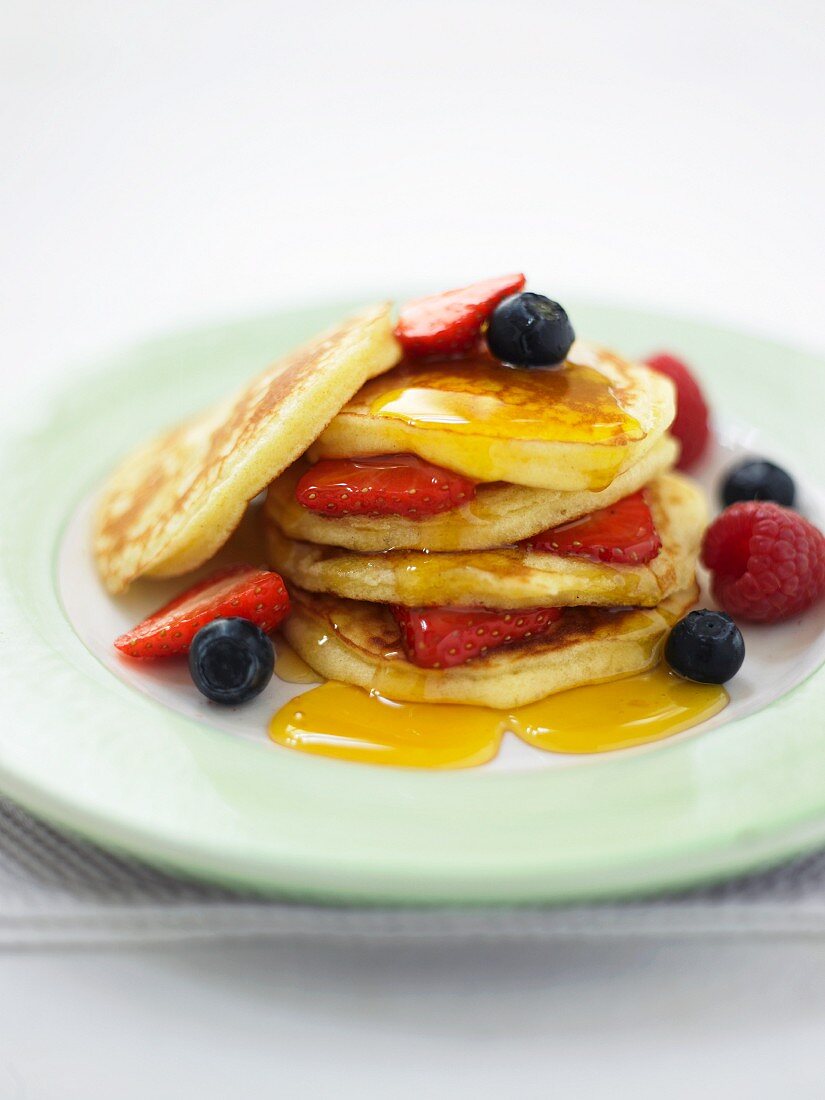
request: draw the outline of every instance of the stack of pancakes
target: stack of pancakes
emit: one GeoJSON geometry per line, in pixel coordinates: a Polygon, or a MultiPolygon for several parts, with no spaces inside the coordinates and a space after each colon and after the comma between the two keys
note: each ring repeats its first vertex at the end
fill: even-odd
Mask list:
{"type": "Polygon", "coordinates": [[[514,370],[479,355],[439,362],[405,363],[393,330],[391,306],[384,304],[364,311],[275,363],[223,402],[163,434],[128,456],[108,480],[95,519],[94,552],[103,581],[112,593],[122,593],[136,578],[180,576],[202,566],[224,545],[255,496],[269,488],[264,514],[269,563],[289,581],[293,610],[282,629],[295,650],[321,675],[378,691],[396,700],[427,700],[508,707],[527,703],[559,690],[641,671],[657,661],[667,630],[696,599],[695,564],[705,520],[704,500],[695,485],[672,471],[679,448],[666,432],[674,417],[674,391],[667,378],[577,341],[564,366],[554,371],[514,370]],[[295,487],[304,472],[319,458],[411,454],[476,482],[474,499],[438,514],[322,516],[297,503],[295,487]],[[486,652],[449,668],[421,668],[408,658],[391,606],[565,609],[549,631],[486,652]],[[663,546],[651,562],[615,564],[532,550],[524,540],[613,504],[643,488],[663,546]]]}
{"type": "Polygon", "coordinates": [[[565,365],[554,372],[513,370],[482,356],[432,363],[404,363],[367,383],[328,426],[307,454],[270,485],[264,513],[269,562],[293,587],[293,614],[283,628],[292,646],[322,676],[378,690],[394,699],[516,706],[563,689],[644,669],[654,663],[669,625],[695,601],[695,566],[706,515],[702,494],[690,481],[672,471],[679,449],[667,432],[674,415],[674,394],[669,380],[598,348],[576,342],[565,365]],[[296,497],[296,486],[315,459],[410,453],[478,481],[474,500],[435,515],[328,517],[305,508],[296,497]],[[391,606],[507,609],[560,607],[566,610],[550,632],[499,648],[449,668],[419,668],[404,650],[391,606]],[[615,564],[533,550],[524,540],[608,506],[643,489],[662,543],[660,553],[646,564],[615,564]]]}

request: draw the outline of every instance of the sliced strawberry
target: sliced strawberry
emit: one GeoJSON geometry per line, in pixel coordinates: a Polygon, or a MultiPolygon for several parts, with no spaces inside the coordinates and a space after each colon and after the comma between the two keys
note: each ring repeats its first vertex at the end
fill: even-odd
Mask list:
{"type": "Polygon", "coordinates": [[[662,545],[644,494],[640,491],[598,511],[551,529],[525,540],[522,544],[533,550],[568,556],[580,556],[594,561],[623,564],[639,564],[648,562],[657,556],[662,545]]]}
{"type": "Polygon", "coordinates": [[[289,598],[280,574],[247,565],[233,565],[220,570],[174,599],[134,628],[116,639],[115,646],[123,653],[135,659],[156,659],[186,652],[193,638],[200,628],[218,617],[238,617],[252,621],[264,631],[272,631],[289,612],[289,598]]]}
{"type": "Polygon", "coordinates": [[[494,308],[503,298],[522,289],[525,284],[525,275],[513,274],[487,280],[465,287],[410,301],[401,307],[395,334],[409,357],[458,354],[470,350],[478,339],[483,324],[494,308]]]}
{"type": "Polygon", "coordinates": [[[378,516],[395,515],[413,518],[437,514],[458,506],[475,497],[475,483],[465,477],[429,463],[412,454],[403,453],[354,459],[322,459],[302,476],[296,486],[295,495],[298,503],[310,510],[331,517],[358,515],[378,516]]]}
{"type": "Polygon", "coordinates": [[[400,627],[405,650],[410,662],[424,668],[447,668],[464,663],[493,649],[531,637],[545,634],[562,613],[560,608],[534,608],[519,610],[492,610],[481,608],[435,607],[409,607],[393,605],[390,609],[400,627]]]}

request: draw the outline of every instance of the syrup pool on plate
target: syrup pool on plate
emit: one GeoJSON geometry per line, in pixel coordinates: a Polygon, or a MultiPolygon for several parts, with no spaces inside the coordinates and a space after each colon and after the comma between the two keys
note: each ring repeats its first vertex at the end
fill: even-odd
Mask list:
{"type": "Polygon", "coordinates": [[[279,710],[270,723],[270,736],[278,744],[305,752],[349,761],[430,768],[468,767],[489,762],[497,753],[505,726],[501,712],[478,706],[450,706],[421,703],[398,703],[351,685],[330,681],[295,698],[279,710]]]}
{"type": "Polygon", "coordinates": [[[330,681],[297,697],[280,709],[270,722],[270,737],[280,745],[308,753],[357,762],[428,768],[462,768],[490,762],[497,754],[504,734],[508,729],[538,750],[567,754],[591,754],[632,747],[660,740],[696,725],[717,714],[728,702],[728,694],[722,686],[694,683],[680,678],[662,663],[650,671],[604,683],[576,688],[510,711],[483,707],[424,703],[398,703],[350,685],[330,681]]]}

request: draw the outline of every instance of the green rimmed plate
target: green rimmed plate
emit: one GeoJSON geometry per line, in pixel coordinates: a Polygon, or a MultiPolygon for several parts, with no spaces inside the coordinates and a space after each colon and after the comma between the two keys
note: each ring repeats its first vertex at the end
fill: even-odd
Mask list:
{"type": "MultiPolygon", "coordinates": [[[[108,847],[214,881],[321,898],[417,903],[559,901],[654,890],[744,871],[825,842],[825,679],[821,670],[825,627],[822,607],[794,624],[749,632],[747,672],[720,722],[642,751],[553,765],[512,755],[498,768],[436,774],[363,767],[289,753],[267,743],[253,711],[220,713],[191,704],[191,690],[172,673],[137,682],[110,655],[111,627],[119,615],[132,618],[141,600],[161,601],[144,590],[117,606],[96,588],[85,543],[89,495],[119,454],[153,430],[214,399],[267,361],[346,312],[342,306],[279,315],[158,340],[119,355],[79,378],[3,447],[0,483],[3,523],[0,569],[0,676],[4,707],[0,733],[0,787],[32,811],[108,847]]],[[[822,406],[823,361],[763,341],[682,320],[581,304],[571,310],[580,331],[632,355],[668,346],[699,364],[716,408],[736,415],[722,424],[721,442],[703,474],[711,482],[732,455],[747,449],[763,450],[789,464],[805,484],[804,506],[821,522],[823,506],[815,488],[825,465],[817,414],[822,406]]]]}

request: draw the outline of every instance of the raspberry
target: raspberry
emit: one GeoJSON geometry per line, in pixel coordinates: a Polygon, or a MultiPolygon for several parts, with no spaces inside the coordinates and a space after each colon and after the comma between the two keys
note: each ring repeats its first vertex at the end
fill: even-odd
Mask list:
{"type": "Polygon", "coordinates": [[[712,589],[714,596],[723,609],[735,617],[756,622],[773,622],[796,615],[814,603],[825,592],[825,536],[813,525],[795,512],[771,502],[748,501],[732,504],[715,520],[706,533],[702,551],[702,561],[713,574],[712,589]]]}
{"type": "Polygon", "coordinates": [[[704,395],[691,371],[684,362],[669,354],[661,353],[646,359],[647,365],[670,378],[674,382],[677,391],[676,415],[670,431],[681,443],[681,453],[677,466],[681,469],[688,469],[704,454],[710,438],[709,411],[704,395]]]}

